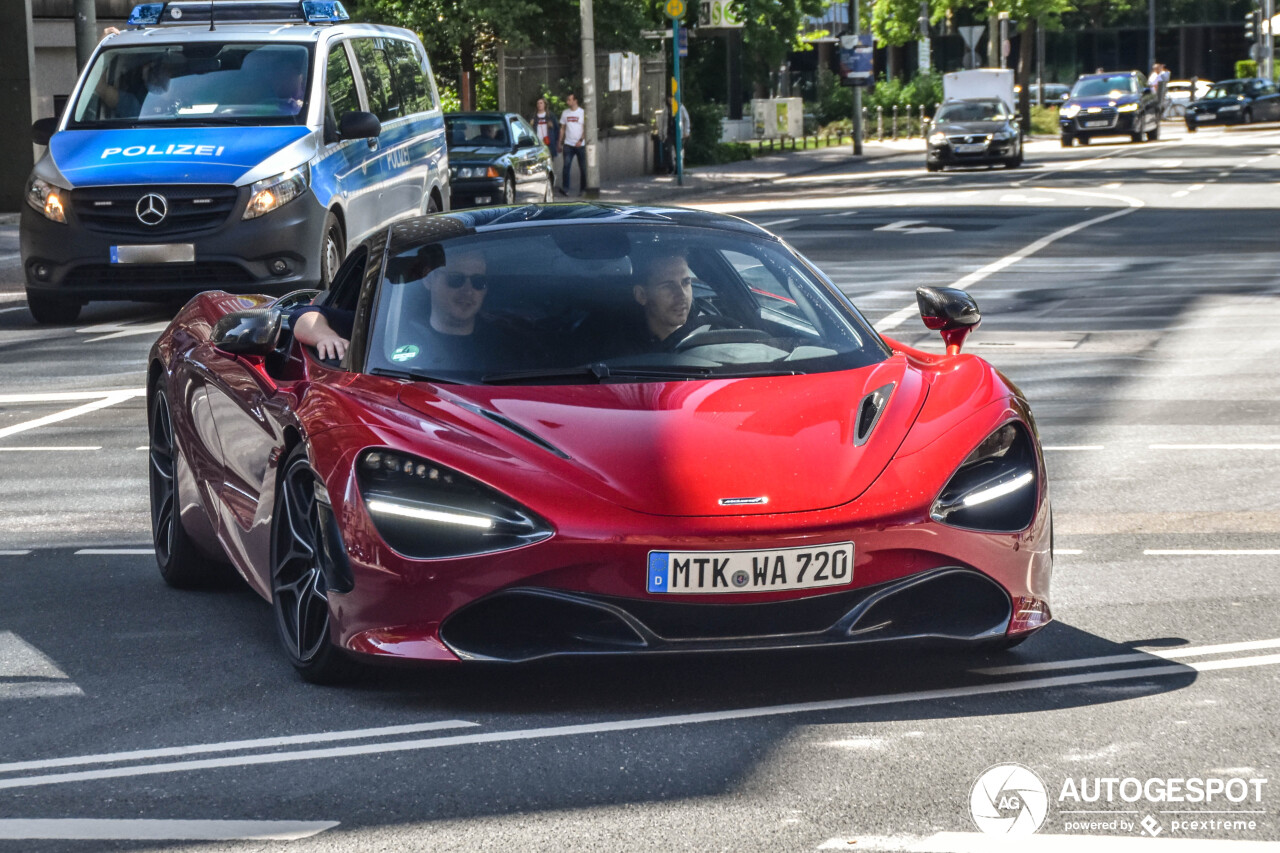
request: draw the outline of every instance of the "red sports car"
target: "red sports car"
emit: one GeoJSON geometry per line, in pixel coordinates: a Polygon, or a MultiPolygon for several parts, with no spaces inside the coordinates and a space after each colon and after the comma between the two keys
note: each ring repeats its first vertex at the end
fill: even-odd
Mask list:
{"type": "Polygon", "coordinates": [[[307,680],[333,680],[355,660],[520,661],[558,655],[721,651],[911,641],[1011,646],[1050,621],[1051,523],[1045,469],[1034,422],[1023,394],[990,365],[959,348],[980,314],[963,291],[923,288],[917,293],[924,322],[946,338],[946,355],[918,351],[881,336],[827,277],[773,235],[740,219],[688,210],[582,204],[493,208],[402,221],[353,249],[328,291],[275,298],[203,293],[186,305],[151,350],[148,372],[151,502],[157,560],[165,580],[178,587],[202,584],[229,562],[272,606],[286,656],[307,680]],[[305,326],[348,344],[340,362],[322,360],[305,326]]]}

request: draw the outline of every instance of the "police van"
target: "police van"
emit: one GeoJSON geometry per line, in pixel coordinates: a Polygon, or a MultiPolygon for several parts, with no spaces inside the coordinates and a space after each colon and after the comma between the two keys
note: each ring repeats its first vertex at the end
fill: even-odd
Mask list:
{"type": "Polygon", "coordinates": [[[406,29],[353,23],[336,0],[200,0],[135,6],[126,31],[109,36],[97,47],[60,117],[34,123],[35,143],[49,146],[29,179],[19,230],[30,313],[40,323],[70,323],[89,300],[168,300],[208,289],[280,293],[299,288],[327,286],[349,246],[397,217],[447,209],[450,196],[443,116],[429,61],[419,39],[406,29]]]}

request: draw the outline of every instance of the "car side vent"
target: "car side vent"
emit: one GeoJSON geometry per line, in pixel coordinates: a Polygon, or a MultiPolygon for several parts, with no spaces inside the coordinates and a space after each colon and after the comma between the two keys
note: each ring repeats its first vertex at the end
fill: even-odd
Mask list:
{"type": "Polygon", "coordinates": [[[864,397],[858,407],[854,442],[855,446],[860,446],[866,443],[878,422],[888,402],[895,386],[893,382],[871,392],[864,397]]]}
{"type": "Polygon", "coordinates": [[[563,459],[570,459],[570,456],[540,436],[501,414],[491,411],[479,406],[459,404],[464,408],[477,414],[553,454],[563,459]]]}

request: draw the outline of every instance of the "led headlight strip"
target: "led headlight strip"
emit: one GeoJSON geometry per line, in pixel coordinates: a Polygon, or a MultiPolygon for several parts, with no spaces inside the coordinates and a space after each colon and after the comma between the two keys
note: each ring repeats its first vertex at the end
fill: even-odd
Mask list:
{"type": "Polygon", "coordinates": [[[1013,532],[1025,529],[1033,520],[1037,504],[1037,459],[1027,427],[1018,422],[1008,422],[992,432],[962,463],[933,504],[930,516],[936,521],[956,527],[993,532],[1013,532]]]}

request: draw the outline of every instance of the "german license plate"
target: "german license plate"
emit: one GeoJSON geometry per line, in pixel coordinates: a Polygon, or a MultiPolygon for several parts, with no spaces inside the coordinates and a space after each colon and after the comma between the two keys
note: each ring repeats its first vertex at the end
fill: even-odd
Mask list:
{"type": "Polygon", "coordinates": [[[474,201],[478,204],[489,204],[492,200],[492,196],[476,196],[474,201]]]}
{"type": "Polygon", "coordinates": [[[1083,123],[1083,126],[1087,128],[1093,128],[1106,127],[1110,125],[1110,121],[1106,120],[1097,120],[1093,121],[1087,121],[1083,123]]]}
{"type": "Polygon", "coordinates": [[[118,264],[195,263],[194,244],[149,244],[147,245],[119,245],[110,247],[110,263],[118,264]]]}
{"type": "Polygon", "coordinates": [[[1197,119],[1202,121],[1215,118],[1217,113],[1211,112],[1202,112],[1193,116],[1197,119]]]}
{"type": "Polygon", "coordinates": [[[851,585],[854,551],[853,542],[826,545],[766,550],[681,552],[651,551],[648,558],[648,588],[649,593],[710,594],[768,592],[851,585]]]}
{"type": "Polygon", "coordinates": [[[979,153],[986,150],[986,143],[966,143],[964,144],[958,144],[954,146],[955,152],[960,154],[975,153],[979,153]]]}

